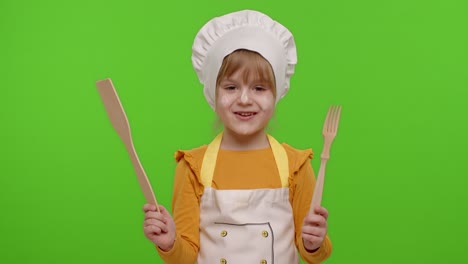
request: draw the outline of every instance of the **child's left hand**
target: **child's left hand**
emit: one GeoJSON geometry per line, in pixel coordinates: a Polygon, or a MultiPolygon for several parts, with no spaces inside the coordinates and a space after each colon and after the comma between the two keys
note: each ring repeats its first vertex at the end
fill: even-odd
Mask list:
{"type": "Polygon", "coordinates": [[[318,249],[322,244],[324,240],[327,233],[327,225],[328,211],[323,207],[317,206],[313,213],[309,213],[304,219],[302,230],[302,237],[305,249],[312,252],[318,249]]]}

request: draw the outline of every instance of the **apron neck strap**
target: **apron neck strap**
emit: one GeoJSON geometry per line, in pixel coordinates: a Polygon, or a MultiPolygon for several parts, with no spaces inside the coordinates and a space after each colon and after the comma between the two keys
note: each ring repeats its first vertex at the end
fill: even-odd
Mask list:
{"type": "MultiPolygon", "coordinates": [[[[222,138],[223,133],[221,131],[208,146],[206,152],[205,152],[201,169],[201,180],[204,187],[211,187],[218,154],[222,138]]],[[[289,167],[287,154],[283,146],[279,143],[271,136],[267,134],[268,140],[274,156],[280,177],[282,188],[290,186],[288,180],[289,176],[289,167]]]]}

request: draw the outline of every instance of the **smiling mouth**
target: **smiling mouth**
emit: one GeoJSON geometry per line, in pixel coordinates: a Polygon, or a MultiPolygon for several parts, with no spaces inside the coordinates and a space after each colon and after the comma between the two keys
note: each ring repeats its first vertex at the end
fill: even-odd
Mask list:
{"type": "Polygon", "coordinates": [[[256,115],[258,113],[254,112],[235,112],[233,113],[243,119],[247,119],[252,117],[256,115]]]}
{"type": "Polygon", "coordinates": [[[251,116],[256,115],[256,112],[233,112],[237,115],[241,115],[239,116],[247,117],[251,116]]]}

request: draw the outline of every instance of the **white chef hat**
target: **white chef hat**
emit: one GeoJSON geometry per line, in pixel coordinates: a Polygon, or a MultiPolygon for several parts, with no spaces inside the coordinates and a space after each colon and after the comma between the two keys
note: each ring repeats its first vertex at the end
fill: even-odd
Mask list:
{"type": "Polygon", "coordinates": [[[205,24],[200,30],[195,38],[192,49],[192,63],[195,70],[200,81],[204,86],[204,92],[206,99],[214,110],[215,104],[216,79],[224,57],[236,50],[243,49],[254,51],[258,53],[266,59],[272,67],[275,76],[276,86],[276,103],[285,95],[289,88],[290,78],[294,72],[294,68],[297,61],[296,48],[293,36],[289,30],[266,15],[257,11],[245,10],[227,14],[223,16],[214,18],[205,24]]]}

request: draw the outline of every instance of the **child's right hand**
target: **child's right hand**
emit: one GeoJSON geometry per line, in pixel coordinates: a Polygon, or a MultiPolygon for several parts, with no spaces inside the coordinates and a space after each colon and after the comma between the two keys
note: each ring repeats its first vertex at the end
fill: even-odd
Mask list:
{"type": "Polygon", "coordinates": [[[171,216],[168,212],[163,206],[159,205],[160,213],[157,210],[156,206],[151,204],[145,204],[143,208],[145,215],[144,226],[144,230],[145,236],[162,250],[165,251],[169,251],[173,247],[176,235],[176,230],[174,222],[171,216]]]}

